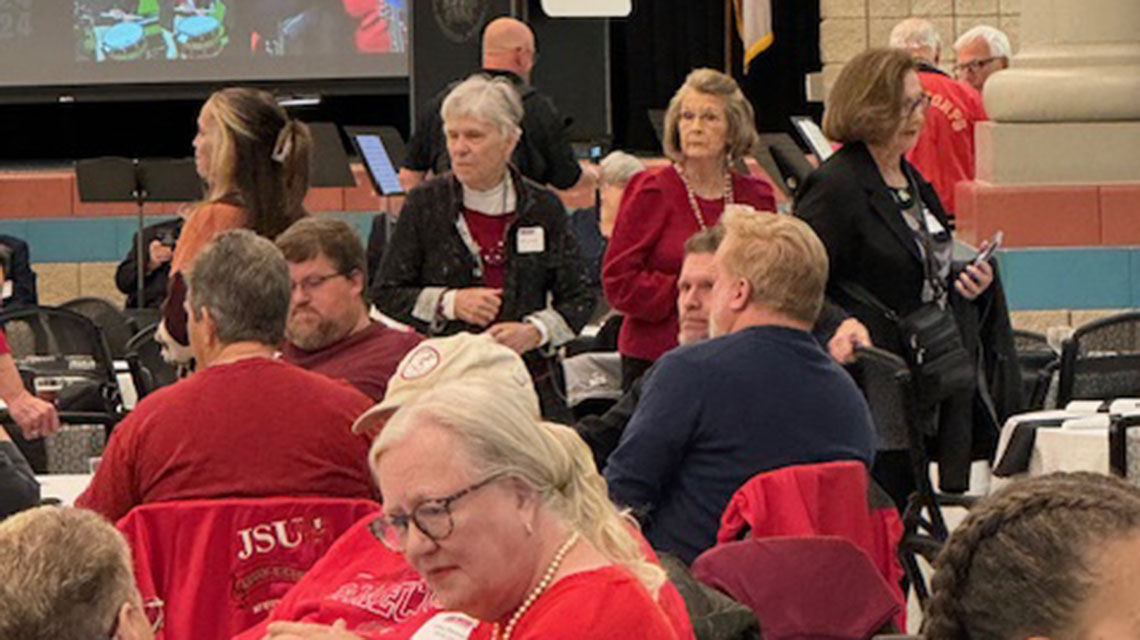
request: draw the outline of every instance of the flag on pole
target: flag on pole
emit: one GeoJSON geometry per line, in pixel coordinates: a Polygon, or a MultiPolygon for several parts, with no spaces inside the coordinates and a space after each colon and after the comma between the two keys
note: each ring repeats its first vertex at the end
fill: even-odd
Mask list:
{"type": "Polygon", "coordinates": [[[772,44],[774,37],[772,27],[771,0],[734,0],[735,14],[737,27],[744,46],[744,66],[746,70],[752,60],[772,44]]]}

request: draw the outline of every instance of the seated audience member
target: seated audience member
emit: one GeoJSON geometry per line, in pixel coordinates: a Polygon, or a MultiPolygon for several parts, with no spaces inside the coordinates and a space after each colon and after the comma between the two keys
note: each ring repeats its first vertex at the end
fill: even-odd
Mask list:
{"type": "MultiPolygon", "coordinates": [[[[143,308],[159,308],[166,296],[171,261],[174,254],[174,249],[184,222],[182,216],[174,219],[147,226],[143,230],[143,243],[147,257],[144,280],[143,308]]],[[[119,291],[127,295],[125,308],[138,308],[137,259],[137,244],[138,232],[132,238],[131,245],[127,255],[116,269],[115,282],[119,291]]]]}
{"type": "Polygon", "coordinates": [[[972,87],[954,79],[938,68],[942,46],[941,38],[930,21],[920,18],[910,18],[895,25],[890,34],[890,47],[907,50],[914,57],[917,64],[917,74],[923,90],[931,104],[925,111],[924,123],[915,145],[907,154],[907,158],[933,186],[950,216],[955,212],[954,188],[958,182],[975,179],[974,129],[976,123],[988,119],[979,92],[972,87]]]}
{"type": "MultiPolygon", "coordinates": [[[[462,631],[466,618],[434,617],[439,611],[425,583],[403,557],[381,544],[372,532],[375,516],[368,516],[342,535],[326,555],[286,594],[264,623],[242,633],[239,640],[259,640],[266,635],[286,637],[325,630],[338,620],[344,620],[346,629],[357,635],[391,640],[408,637],[427,623],[462,631]]],[[[486,336],[464,333],[449,337],[426,340],[404,358],[383,402],[359,417],[353,430],[374,434],[380,430],[396,409],[428,390],[455,380],[475,381],[496,388],[496,393],[514,404],[533,419],[539,420],[539,401],[520,356],[486,336]]],[[[662,587],[660,602],[682,639],[689,637],[688,622],[680,596],[670,583],[662,587]]],[[[562,430],[554,430],[583,469],[590,469],[590,457],[582,440],[562,430]]]]}
{"type": "Polygon", "coordinates": [[[601,267],[608,240],[611,235],[624,189],[631,177],[645,168],[640,159],[621,151],[613,151],[601,160],[598,186],[599,206],[575,210],[571,215],[571,228],[579,245],[591,286],[601,297],[601,267]]]}
{"type": "Polygon", "coordinates": [[[115,428],[93,481],[75,503],[117,520],[138,504],[173,500],[301,495],[369,498],[374,495],[365,457],[368,442],[350,433],[351,422],[371,404],[368,397],[344,383],[299,368],[273,357],[284,336],[289,304],[290,270],[274,244],[245,229],[223,233],[198,256],[188,277],[187,308],[191,346],[200,368],[188,378],[149,395],[115,428]]]}
{"type": "Polygon", "coordinates": [[[99,515],[82,509],[51,507],[40,507],[16,515],[0,524],[0,638],[7,640],[151,640],[161,623],[162,604],[159,600],[144,603],[135,584],[130,550],[121,534],[99,515]]]}
{"type": "Polygon", "coordinates": [[[667,640],[678,636],[656,598],[666,579],[663,569],[646,559],[630,524],[606,498],[604,486],[595,470],[590,474],[560,442],[549,424],[538,423],[520,406],[484,383],[459,381],[437,386],[402,406],[380,432],[369,455],[385,499],[385,513],[373,529],[387,546],[403,554],[427,582],[442,606],[475,617],[492,637],[519,640],[615,638],[667,640]],[[444,467],[434,463],[442,458],[451,462],[444,467]]]}
{"type": "Polygon", "coordinates": [[[1057,473],[1014,483],[971,509],[964,522],[955,530],[937,558],[923,634],[928,640],[1014,640],[1071,638],[1117,640],[1138,637],[1140,614],[1140,492],[1135,486],[1112,476],[1087,473],[1057,473]]]}
{"type": "Polygon", "coordinates": [[[40,499],[40,487],[29,464],[4,429],[0,427],[0,520],[12,514],[37,504],[40,499]]]}
{"type": "Polygon", "coordinates": [[[1003,69],[1008,68],[1013,55],[1008,36],[1000,30],[988,25],[978,25],[960,36],[954,44],[956,60],[954,70],[958,79],[969,84],[980,92],[991,75],[1003,69]]]}
{"type": "Polygon", "coordinates": [[[604,261],[603,282],[605,293],[612,306],[624,315],[618,345],[622,360],[622,390],[627,390],[662,354],[675,346],[678,328],[674,296],[682,259],[682,244],[692,233],[717,224],[726,206],[733,203],[747,204],[760,210],[776,212],[772,187],[765,181],[731,170],[732,163],[747,156],[758,140],[753,109],[733,77],[708,68],[692,70],[669,102],[664,125],[664,151],[673,164],[641,172],[631,180],[621,203],[604,261]]]}
{"type": "Polygon", "coordinates": [[[38,305],[37,277],[30,264],[30,251],[27,242],[17,237],[5,234],[0,234],[0,262],[3,266],[3,273],[0,282],[4,282],[3,291],[1,296],[3,307],[9,307],[21,305],[38,305]]]}
{"type": "Polygon", "coordinates": [[[716,276],[710,297],[709,333],[716,339],[682,347],[663,356],[644,385],[642,400],[605,469],[615,503],[630,506],[644,518],[646,535],[655,548],[678,556],[687,563],[714,543],[721,514],[734,492],[754,474],[790,465],[851,458],[871,464],[876,444],[868,406],[852,380],[809,333],[821,309],[827,276],[827,257],[821,242],[803,222],[788,216],[759,213],[746,207],[731,207],[725,221],[726,235],[712,260],[716,276]]]}
{"type": "Polygon", "coordinates": [[[286,360],[306,369],[348,382],[375,401],[382,399],[389,380],[403,356],[422,339],[415,333],[393,329],[371,319],[363,296],[367,279],[364,249],[355,231],[345,222],[329,218],[308,217],[298,221],[276,239],[276,243],[288,262],[292,286],[289,316],[282,353],[286,360]]]}
{"type": "Polygon", "coordinates": [[[528,180],[507,164],[512,149],[519,141],[522,104],[508,80],[476,75],[459,84],[448,95],[441,108],[453,173],[425,182],[408,194],[370,296],[381,312],[432,336],[482,330],[527,358],[542,398],[544,415],[565,417],[568,412],[556,389],[551,372],[551,351],[574,338],[589,318],[595,304],[562,203],[554,193],[528,180]]]}

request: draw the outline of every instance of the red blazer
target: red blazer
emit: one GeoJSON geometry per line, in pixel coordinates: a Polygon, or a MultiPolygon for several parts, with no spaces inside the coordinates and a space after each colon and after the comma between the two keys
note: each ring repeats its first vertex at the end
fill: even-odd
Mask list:
{"type": "Polygon", "coordinates": [[[954,187],[960,181],[974,180],[975,174],[975,154],[974,137],[975,123],[988,119],[980,93],[969,85],[953,79],[932,67],[923,67],[918,74],[923,90],[931,96],[931,105],[926,109],[925,122],[915,147],[908,155],[908,159],[932,185],[949,215],[953,216],[955,210],[954,187]]]}
{"type": "MultiPolygon", "coordinates": [[[[623,355],[653,361],[677,344],[678,324],[677,299],[677,282],[683,260],[683,243],[700,229],[683,182],[674,168],[670,166],[641,171],[632,178],[625,189],[613,232],[604,259],[602,277],[605,296],[611,305],[625,315],[618,339],[618,350],[623,355]]],[[[755,177],[732,173],[734,202],[749,205],[761,211],[776,211],[775,199],[769,184],[755,177]]],[[[706,225],[716,225],[723,210],[723,201],[700,201],[706,225]]]]}
{"type": "Polygon", "coordinates": [[[725,509],[717,536],[718,544],[734,541],[748,535],[755,537],[791,536],[836,536],[848,540],[869,557],[888,584],[901,607],[897,621],[899,629],[905,629],[905,597],[900,585],[903,574],[896,552],[904,530],[897,510],[888,498],[879,501],[869,485],[869,478],[864,464],[853,461],[834,462],[792,466],[756,475],[738,490],[725,509]]]}
{"type": "Polygon", "coordinates": [[[264,619],[276,603],[327,550],[342,533],[367,514],[379,511],[379,504],[365,499],[277,497],[273,498],[177,501],[139,505],[116,524],[131,546],[136,579],[143,599],[160,598],[165,604],[162,640],[225,640],[264,619]]]}

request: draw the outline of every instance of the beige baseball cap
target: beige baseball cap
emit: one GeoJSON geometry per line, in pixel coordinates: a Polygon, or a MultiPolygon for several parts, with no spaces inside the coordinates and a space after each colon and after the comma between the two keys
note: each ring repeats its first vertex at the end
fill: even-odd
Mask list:
{"type": "Polygon", "coordinates": [[[497,391],[518,394],[517,400],[533,409],[535,419],[541,414],[538,396],[524,361],[516,352],[498,343],[488,334],[460,333],[452,336],[424,340],[401,360],[389,382],[384,399],[357,418],[352,427],[354,433],[362,433],[371,428],[379,420],[387,418],[389,414],[421,393],[445,382],[460,379],[484,379],[497,386],[497,391]]]}

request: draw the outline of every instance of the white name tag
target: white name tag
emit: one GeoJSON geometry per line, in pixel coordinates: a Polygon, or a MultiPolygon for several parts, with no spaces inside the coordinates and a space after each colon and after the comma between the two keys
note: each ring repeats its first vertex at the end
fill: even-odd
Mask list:
{"type": "Polygon", "coordinates": [[[5,280],[0,291],[0,298],[5,299],[12,297],[14,292],[14,288],[13,281],[9,280],[5,280]]]}
{"type": "Polygon", "coordinates": [[[924,209],[925,217],[925,221],[929,232],[932,236],[945,233],[946,230],[936,217],[928,210],[924,209]]]}
{"type": "Polygon", "coordinates": [[[544,251],[545,247],[544,228],[539,225],[534,227],[524,227],[519,229],[517,235],[517,250],[519,254],[540,253],[544,251]]]}
{"type": "Polygon", "coordinates": [[[416,631],[410,640],[467,640],[478,626],[478,621],[461,613],[451,612],[442,612],[433,617],[416,631]]]}

